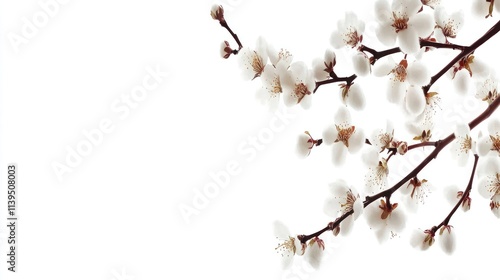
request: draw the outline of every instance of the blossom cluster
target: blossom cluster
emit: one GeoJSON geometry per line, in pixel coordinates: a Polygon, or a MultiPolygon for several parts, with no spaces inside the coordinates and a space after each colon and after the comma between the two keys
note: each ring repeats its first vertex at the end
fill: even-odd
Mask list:
{"type": "MultiPolygon", "coordinates": [[[[309,158],[313,150],[327,149],[333,168],[339,168],[348,162],[350,157],[359,154],[365,166],[363,183],[355,186],[344,178],[338,178],[328,185],[329,192],[325,195],[324,212],[331,220],[324,229],[310,235],[292,235],[286,226],[280,222],[275,222],[275,235],[279,241],[276,250],[283,259],[284,267],[289,267],[295,256],[302,256],[314,267],[320,266],[325,244],[320,235],[329,230],[335,236],[349,234],[359,217],[363,216],[379,241],[383,242],[404,232],[409,216],[417,213],[430,195],[434,196],[440,188],[450,203],[450,212],[441,223],[424,229],[415,229],[408,241],[413,247],[426,250],[437,241],[446,253],[452,253],[456,247],[456,228],[449,223],[458,207],[465,212],[471,210],[473,190],[479,192],[494,215],[500,219],[500,119],[491,113],[498,107],[499,86],[496,74],[486,63],[487,58],[478,57],[473,52],[500,30],[500,21],[469,47],[455,44],[466,21],[463,11],[450,11],[437,0],[376,0],[373,5],[376,22],[375,35],[371,38],[365,34],[367,24],[354,12],[348,11],[334,26],[330,36],[330,43],[323,55],[308,63],[294,60],[293,54],[283,48],[278,50],[263,38],[258,38],[254,48],[242,47],[234,51],[226,40],[221,46],[221,56],[226,59],[232,54],[238,55],[243,78],[261,83],[255,96],[273,111],[283,104],[287,106],[299,105],[304,109],[311,109],[313,97],[329,84],[337,84],[339,104],[335,104],[330,124],[320,133],[316,134],[310,130],[300,133],[297,139],[297,154],[304,159],[309,158]],[[401,110],[406,119],[387,119],[383,128],[365,129],[355,116],[371,105],[367,101],[362,81],[369,76],[386,80],[383,97],[389,105],[401,110]],[[441,96],[453,94],[457,92],[457,98],[472,96],[487,109],[470,122],[456,120],[452,127],[446,127],[450,136],[438,139],[434,136],[442,104],[441,96]],[[473,160],[470,181],[462,185],[443,186],[434,183],[432,177],[421,172],[442,150],[446,150],[459,167],[468,167],[473,160]],[[396,166],[394,158],[404,159],[408,154],[421,149],[427,152],[426,157],[405,176],[394,172],[396,166]],[[439,52],[439,48],[457,51],[457,56],[440,70],[424,60],[428,52],[439,52]],[[347,55],[354,73],[349,76],[340,76],[338,53],[347,55]],[[455,86],[440,90],[434,85],[436,81],[446,79],[455,86]],[[388,48],[380,52],[368,46],[374,39],[388,48]],[[395,129],[394,121],[403,122],[407,132],[395,129]],[[479,132],[473,133],[477,125],[487,120],[486,129],[478,128],[479,132]]],[[[473,10],[485,18],[491,18],[495,10],[500,12],[500,1],[473,0],[473,10]]],[[[221,6],[215,5],[211,12],[212,18],[227,26],[221,6]]]]}

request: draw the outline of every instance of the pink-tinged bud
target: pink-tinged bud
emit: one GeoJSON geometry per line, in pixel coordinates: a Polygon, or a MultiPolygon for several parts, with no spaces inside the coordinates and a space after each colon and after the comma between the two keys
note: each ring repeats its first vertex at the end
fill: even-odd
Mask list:
{"type": "Polygon", "coordinates": [[[226,41],[224,41],[221,45],[220,50],[220,54],[222,58],[226,59],[231,55],[233,51],[230,46],[228,42],[226,41]]]}
{"type": "Polygon", "coordinates": [[[407,142],[403,141],[402,141],[398,143],[397,147],[397,151],[400,155],[404,155],[408,151],[408,147],[407,142]]]}
{"type": "Polygon", "coordinates": [[[211,11],[211,17],[215,20],[217,20],[222,23],[223,22],[225,21],[224,16],[224,10],[222,6],[216,4],[212,6],[211,11]]]}

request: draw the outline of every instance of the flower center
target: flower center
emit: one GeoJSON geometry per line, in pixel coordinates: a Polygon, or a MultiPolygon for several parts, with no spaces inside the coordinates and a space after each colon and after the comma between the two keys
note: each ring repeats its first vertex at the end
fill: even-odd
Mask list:
{"type": "Polygon", "coordinates": [[[392,26],[396,29],[396,33],[397,33],[408,28],[408,22],[409,18],[405,15],[403,14],[402,16],[398,17],[394,11],[393,13],[393,22],[392,26]]]}
{"type": "Polygon", "coordinates": [[[465,153],[467,153],[470,149],[471,151],[472,145],[472,140],[470,136],[466,134],[462,142],[461,143],[461,151],[465,153]]]}
{"type": "Polygon", "coordinates": [[[288,59],[288,58],[292,57],[291,53],[287,50],[283,49],[282,48],[278,54],[278,62],[284,60],[288,59]]]}
{"type": "Polygon", "coordinates": [[[347,45],[352,47],[353,49],[361,40],[361,38],[358,34],[356,29],[352,27],[350,27],[344,35],[344,43],[347,45]]]}
{"type": "Polygon", "coordinates": [[[277,94],[282,92],[282,89],[280,81],[279,76],[276,75],[272,80],[271,84],[271,88],[269,89],[268,87],[269,92],[270,92],[276,95],[277,94]]]}
{"type": "Polygon", "coordinates": [[[259,77],[262,73],[264,70],[265,65],[264,64],[262,59],[254,50],[254,54],[252,58],[252,63],[251,61],[252,68],[255,73],[255,74],[254,78],[259,77]]]}
{"type": "Polygon", "coordinates": [[[443,34],[445,37],[456,38],[456,32],[454,26],[454,21],[450,19],[444,27],[441,27],[443,34]]]}
{"type": "Polygon", "coordinates": [[[287,256],[291,255],[289,254],[291,253],[295,254],[296,249],[295,246],[295,240],[293,237],[289,237],[289,239],[288,240],[284,240],[283,242],[278,244],[278,246],[274,249],[279,253],[280,253],[282,257],[286,255],[287,256]]]}
{"type": "Polygon", "coordinates": [[[487,101],[489,105],[490,104],[498,97],[498,93],[496,89],[492,89],[494,90],[490,90],[486,96],[481,100],[486,101],[487,101]]]}
{"type": "Polygon", "coordinates": [[[306,85],[303,84],[305,83],[299,83],[301,84],[296,84],[294,89],[294,93],[298,98],[297,104],[298,103],[300,103],[302,99],[303,99],[306,94],[310,94],[311,93],[308,89],[306,85]]]}
{"type": "Polygon", "coordinates": [[[500,136],[494,136],[490,135],[490,138],[492,142],[492,149],[490,150],[494,150],[500,153],[500,136]]]}
{"type": "Polygon", "coordinates": [[[340,126],[336,125],[337,133],[338,131],[338,136],[335,142],[341,142],[347,147],[349,147],[349,143],[348,142],[351,136],[355,131],[355,126],[353,126],[345,128],[341,128],[340,126]]]}
{"type": "Polygon", "coordinates": [[[394,76],[394,80],[401,82],[403,82],[406,80],[407,74],[406,67],[407,69],[408,64],[406,59],[403,59],[391,72],[393,75],[394,76]]]}
{"type": "Polygon", "coordinates": [[[390,144],[392,143],[393,137],[391,134],[387,133],[383,133],[379,135],[379,140],[382,145],[382,152],[385,148],[389,148],[390,144]]]}
{"type": "Polygon", "coordinates": [[[500,173],[496,173],[495,179],[493,183],[489,186],[488,190],[491,194],[492,192],[492,197],[496,195],[500,195],[500,173]]]}
{"type": "Polygon", "coordinates": [[[379,163],[376,170],[376,175],[379,179],[381,182],[383,178],[388,175],[389,172],[387,164],[387,160],[383,158],[379,161],[379,163]]]}
{"type": "Polygon", "coordinates": [[[353,206],[357,198],[352,192],[350,189],[346,194],[346,199],[345,203],[341,204],[341,206],[344,210],[344,213],[346,213],[352,210],[353,208],[353,206]]]}

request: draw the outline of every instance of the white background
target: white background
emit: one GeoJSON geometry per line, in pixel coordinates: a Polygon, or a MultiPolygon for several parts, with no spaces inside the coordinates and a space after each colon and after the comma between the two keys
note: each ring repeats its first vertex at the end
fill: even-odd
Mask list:
{"type": "MultiPolygon", "coordinates": [[[[249,142],[269,130],[276,117],[256,101],[254,95],[260,81],[242,81],[236,58],[222,60],[219,56],[219,44],[226,39],[235,47],[234,41],[209,15],[211,1],[75,1],[58,5],[58,11],[16,50],[9,39],[13,33],[21,36],[25,17],[33,23],[33,16],[43,10],[37,1],[2,1],[0,8],[1,48],[1,178],[4,183],[7,164],[16,163],[18,167],[18,226],[17,273],[7,272],[4,260],[1,267],[2,279],[221,279],[319,279],[345,276],[376,279],[469,279],[496,275],[499,222],[488,210],[488,203],[473,192],[473,210],[465,214],[459,210],[452,221],[459,239],[455,255],[447,256],[436,246],[425,253],[412,249],[405,233],[380,246],[362,218],[349,237],[326,238],[328,252],[321,270],[315,273],[298,259],[291,271],[282,272],[274,248],[277,244],[272,232],[272,222],[277,219],[287,224],[292,232],[309,234],[325,226],[330,220],[322,211],[328,183],[342,177],[355,185],[361,183],[366,169],[352,155],[344,168],[333,168],[330,159],[330,147],[318,147],[307,160],[299,160],[294,153],[296,137],[306,129],[319,138],[323,129],[333,121],[333,114],[339,103],[337,85],[327,85],[314,96],[312,110],[286,109],[291,120],[254,149],[249,142]],[[68,151],[86,139],[83,132],[99,128],[99,123],[108,118],[114,127],[80,162],[59,180],[53,168],[54,162],[65,164],[68,151]],[[131,92],[148,74],[147,69],[157,67],[170,74],[125,117],[112,109],[112,105],[131,92]],[[236,163],[238,172],[195,216],[183,217],[179,207],[192,205],[197,193],[214,180],[209,174],[224,171],[228,163],[236,163]]],[[[285,47],[293,53],[296,61],[310,62],[314,57],[322,57],[337,21],[345,10],[352,9],[368,22],[374,19],[371,1],[320,1],[300,2],[225,0],[226,18],[245,46],[253,46],[257,36],[262,35],[277,48],[285,47]]],[[[438,188],[419,214],[408,218],[408,229],[427,228],[439,223],[452,207],[443,200],[440,190],[450,184],[466,185],[471,165],[460,168],[444,153],[421,174],[438,188]]],[[[385,101],[384,82],[369,78],[360,78],[368,103],[366,112],[352,112],[356,127],[368,131],[376,126],[384,126],[387,117],[398,123],[401,119],[399,110],[385,101]]],[[[462,119],[469,121],[486,106],[457,96],[445,78],[436,85],[443,97],[442,109],[449,117],[435,134],[438,139],[452,132],[453,120],[462,119]],[[464,107],[464,100],[473,105],[464,107]]],[[[467,14],[465,28],[454,43],[469,44],[495,23],[498,14],[492,19],[474,19],[467,14]]],[[[432,73],[437,72],[456,52],[438,50],[427,59],[432,73]]],[[[475,53],[486,61],[499,61],[498,54],[492,51],[499,41],[496,37],[475,53]]],[[[373,23],[367,23],[366,45],[382,50],[373,37],[373,23]]],[[[352,74],[348,60],[339,58],[339,76],[352,74]]],[[[1,227],[2,260],[6,259],[7,228],[1,227]]],[[[395,133],[402,139],[410,139],[399,123],[395,133]]],[[[6,190],[2,188],[2,209],[6,208],[6,190]]]]}

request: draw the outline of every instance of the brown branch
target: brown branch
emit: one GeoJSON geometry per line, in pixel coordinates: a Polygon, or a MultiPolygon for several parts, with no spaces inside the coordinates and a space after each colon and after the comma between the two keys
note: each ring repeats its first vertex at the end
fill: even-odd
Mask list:
{"type": "Polygon", "coordinates": [[[354,74],[350,75],[352,76],[344,77],[337,77],[335,73],[331,71],[330,76],[333,78],[321,81],[317,81],[316,84],[315,88],[313,91],[314,94],[320,86],[326,84],[334,83],[339,82],[346,82],[348,85],[353,83],[352,82],[358,77],[354,74]]]}
{"type": "Polygon", "coordinates": [[[495,25],[482,36],[469,46],[464,48],[460,53],[445,66],[437,73],[433,76],[432,76],[430,81],[428,85],[422,87],[425,94],[429,92],[430,87],[456,63],[466,56],[470,54],[500,31],[500,20],[495,25]]]}
{"type": "Polygon", "coordinates": [[[471,190],[474,177],[478,161],[479,158],[477,154],[474,154],[474,163],[469,182],[460,199],[450,212],[446,218],[445,218],[439,225],[432,227],[433,234],[434,233],[440,228],[443,226],[447,226],[448,225],[450,220],[459,207],[463,202],[463,201],[469,197],[469,194],[471,190]]]}
{"type": "MultiPolygon", "coordinates": [[[[435,142],[435,148],[424,160],[402,179],[392,187],[372,196],[367,196],[362,206],[365,208],[372,203],[382,197],[388,198],[406,182],[417,175],[428,164],[449,144],[456,138],[453,132],[445,138],[435,142]]],[[[479,124],[490,117],[493,112],[497,109],[500,104],[500,98],[496,98],[484,111],[469,123],[470,130],[474,129],[479,124]]],[[[318,236],[326,231],[334,229],[346,218],[353,213],[353,209],[341,215],[335,222],[329,224],[328,226],[317,232],[309,235],[302,235],[298,236],[299,240],[303,243],[307,242],[310,239],[318,236]]]]}

